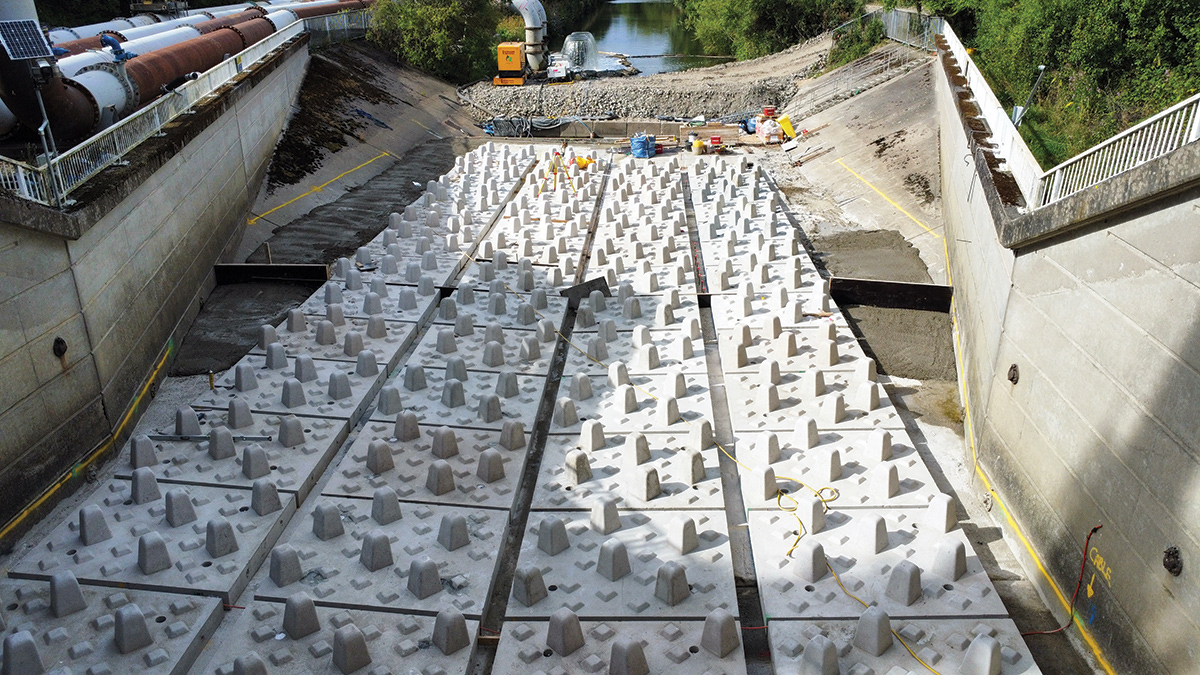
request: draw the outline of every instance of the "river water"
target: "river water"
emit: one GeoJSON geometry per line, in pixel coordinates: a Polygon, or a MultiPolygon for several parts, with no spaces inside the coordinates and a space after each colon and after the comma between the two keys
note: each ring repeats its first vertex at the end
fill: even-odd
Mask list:
{"type": "MultiPolygon", "coordinates": [[[[705,52],[684,24],[683,12],[668,0],[647,1],[641,0],[616,0],[604,4],[576,30],[593,33],[601,52],[612,52],[630,55],[630,63],[645,74],[670,72],[718,64],[730,59],[695,58],[705,52]]],[[[556,51],[560,49],[565,36],[552,36],[552,48],[556,51]]]]}

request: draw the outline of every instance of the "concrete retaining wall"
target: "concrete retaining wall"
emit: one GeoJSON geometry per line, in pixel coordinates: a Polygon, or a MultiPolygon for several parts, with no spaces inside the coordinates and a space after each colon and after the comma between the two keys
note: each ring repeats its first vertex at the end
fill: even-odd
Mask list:
{"type": "MultiPolygon", "coordinates": [[[[1097,523],[1105,525],[1094,537],[1076,611],[1078,621],[1112,671],[1126,673],[1200,673],[1200,585],[1200,424],[1200,239],[1195,226],[1200,187],[1140,196],[1136,207],[1108,214],[1077,230],[1072,220],[1087,209],[1063,206],[1059,220],[1036,244],[1011,250],[1001,246],[998,232],[1020,227],[1028,217],[1002,205],[960,114],[954,82],[946,75],[937,84],[943,166],[942,191],[962,369],[980,467],[1032,547],[1018,552],[1061,619],[1067,613],[1038,569],[1038,559],[1068,600],[1078,578],[1085,534],[1097,523]],[[1163,569],[1163,551],[1171,545],[1182,550],[1184,572],[1177,578],[1163,569]],[[1020,372],[1016,384],[1007,379],[1012,365],[1020,372]]],[[[1174,160],[1176,168],[1195,151],[1189,149],[1174,160]]]]}
{"type": "Polygon", "coordinates": [[[0,221],[0,266],[7,278],[0,288],[0,381],[5,382],[0,398],[0,488],[4,495],[0,521],[7,521],[80,460],[105,445],[108,438],[132,427],[138,396],[164,354],[169,353],[212,286],[212,265],[237,243],[251,205],[303,79],[309,56],[302,40],[246,76],[222,96],[168,130],[165,147],[146,148],[142,157],[131,155],[131,163],[145,162],[141,176],[134,170],[110,190],[127,192],[123,198],[102,208],[86,205],[74,216],[46,215],[46,223],[75,217],[72,227],[54,230],[81,232],[75,240],[35,231],[43,222],[34,218],[0,221]],[[51,351],[55,337],[64,338],[69,348],[61,362],[51,351]]]}

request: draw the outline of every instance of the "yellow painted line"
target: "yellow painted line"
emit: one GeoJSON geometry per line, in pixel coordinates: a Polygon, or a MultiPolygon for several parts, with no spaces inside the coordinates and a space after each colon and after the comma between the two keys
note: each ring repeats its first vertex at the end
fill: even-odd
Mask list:
{"type": "Polygon", "coordinates": [[[334,178],[318,186],[312,188],[300,195],[261,214],[256,215],[247,221],[247,225],[253,225],[259,220],[315,192],[318,192],[329,185],[365,167],[379,159],[386,156],[392,156],[387,152],[381,152],[380,154],[365,162],[355,167],[340,174],[334,178]]]}
{"type": "Polygon", "coordinates": [[[44,492],[41,496],[10,521],[0,532],[0,539],[6,536],[14,529],[32,512],[43,504],[59,490],[66,482],[88,466],[112,446],[116,440],[123,432],[131,420],[135,411],[140,407],[141,402],[174,351],[174,345],[173,340],[168,342],[167,349],[150,376],[120,422],[116,429],[101,446],[94,451],[83,461],[77,464],[44,492]]]}
{"type": "Polygon", "coordinates": [[[846,165],[840,157],[836,162],[861,181],[894,207],[927,232],[935,237],[940,237],[937,233],[932,230],[881,191],[862,176],[846,165]]]}
{"type": "MultiPolygon", "coordinates": [[[[1005,504],[993,487],[989,479],[979,463],[974,439],[972,418],[966,389],[965,378],[960,377],[960,396],[963,401],[967,439],[970,445],[975,472],[983,482],[984,486],[995,502],[1001,508],[1007,522],[1037,566],[1038,570],[1049,584],[1064,609],[1070,610],[1070,603],[1049,573],[1040,558],[1005,504]]],[[[1104,656],[1101,648],[1076,614],[1072,614],[1071,620],[1075,623],[1081,636],[1101,666],[1108,675],[1116,675],[1116,672],[1104,656]]],[[[955,357],[959,373],[963,372],[962,350],[956,318],[955,301],[952,297],[951,313],[955,346],[955,357]]],[[[947,243],[943,237],[944,252],[947,265],[948,284],[953,286],[947,243]]]]}

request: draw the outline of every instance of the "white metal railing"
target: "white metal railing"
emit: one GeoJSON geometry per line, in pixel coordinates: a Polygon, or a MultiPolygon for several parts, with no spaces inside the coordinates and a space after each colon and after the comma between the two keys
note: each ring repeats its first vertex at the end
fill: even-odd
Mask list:
{"type": "Polygon", "coordinates": [[[997,146],[996,154],[1007,166],[1019,186],[1027,204],[1036,207],[1036,191],[1043,172],[1040,166],[991,88],[948,23],[943,22],[943,36],[959,65],[960,70],[967,81],[978,107],[992,134],[992,142],[997,146]]]}
{"type": "Polygon", "coordinates": [[[1109,139],[1048,171],[1043,175],[1038,192],[1038,207],[1046,206],[1175,150],[1184,145],[1200,140],[1200,93],[1109,139]]]}
{"type": "Polygon", "coordinates": [[[187,83],[160,97],[149,105],[51,160],[49,166],[34,167],[23,162],[0,156],[0,186],[26,199],[53,206],[57,199],[63,199],[99,172],[120,161],[123,156],[139,144],[159,132],[168,123],[234,79],[243,70],[261,60],[287,42],[307,31],[321,34],[326,42],[364,32],[370,21],[370,10],[358,10],[297,21],[208,70],[195,80],[187,83]]]}

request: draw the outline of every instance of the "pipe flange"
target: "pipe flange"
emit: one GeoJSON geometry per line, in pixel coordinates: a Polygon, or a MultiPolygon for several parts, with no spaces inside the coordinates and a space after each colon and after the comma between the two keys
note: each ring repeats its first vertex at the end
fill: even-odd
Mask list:
{"type": "Polygon", "coordinates": [[[71,78],[64,77],[60,79],[65,86],[72,87],[81,92],[89,101],[92,112],[92,120],[90,128],[93,132],[99,126],[100,122],[100,107],[98,102],[95,97],[89,89],[71,78]]]}
{"type": "MultiPolygon", "coordinates": [[[[118,111],[119,117],[124,118],[134,110],[140,94],[137,84],[130,78],[122,67],[112,62],[102,62],[89,65],[79,69],[75,75],[93,71],[104,71],[112,75],[122,86],[126,95],[126,104],[122,110],[118,111]]],[[[89,91],[88,96],[92,97],[89,91]]]]}

